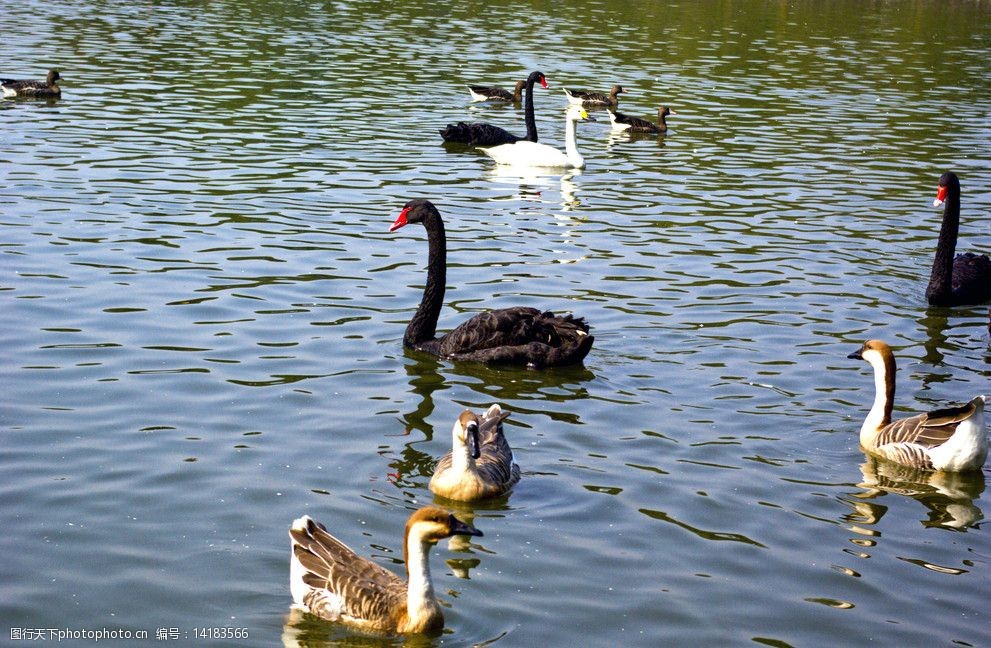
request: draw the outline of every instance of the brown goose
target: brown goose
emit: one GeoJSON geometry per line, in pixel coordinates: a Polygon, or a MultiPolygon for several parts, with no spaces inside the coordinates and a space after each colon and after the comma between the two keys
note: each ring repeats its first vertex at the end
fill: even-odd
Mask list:
{"type": "Polygon", "coordinates": [[[946,172],[940,178],[934,206],[944,205],[943,217],[929,283],[926,292],[928,302],[933,305],[944,306],[982,303],[991,300],[991,260],[988,256],[969,253],[954,256],[959,229],[960,207],[960,187],[958,178],[953,172],[946,172]]]}
{"type": "Polygon", "coordinates": [[[394,231],[410,223],[421,223],[428,232],[428,268],[426,284],[421,302],[405,331],[404,346],[436,355],[447,359],[523,365],[536,368],[581,362],[591,348],[594,338],[589,333],[589,327],[581,317],[559,316],[530,307],[512,307],[479,313],[446,334],[436,338],[436,328],[446,289],[446,235],[441,215],[429,200],[413,200],[408,202],[390,228],[394,231]]]}
{"type": "Polygon", "coordinates": [[[614,85],[608,94],[585,90],[573,90],[565,88],[564,91],[567,96],[569,103],[588,107],[595,106],[605,106],[614,107],[618,106],[618,94],[625,92],[624,88],[619,85],[614,85]]]}
{"type": "Polygon", "coordinates": [[[20,80],[4,79],[0,80],[0,89],[4,97],[31,97],[46,98],[59,97],[62,89],[55,83],[61,78],[58,70],[51,69],[44,81],[34,80],[20,80]]]}
{"type": "Polygon", "coordinates": [[[874,403],[863,424],[860,433],[860,445],[868,452],[898,463],[919,469],[958,472],[979,469],[987,459],[988,447],[984,416],[985,396],[977,396],[964,406],[941,409],[892,422],[892,413],[895,391],[895,361],[891,348],[881,340],[869,340],[848,358],[866,360],[874,369],[876,395],[874,403]]]}
{"type": "Polygon", "coordinates": [[[543,72],[535,71],[528,76],[525,84],[526,94],[524,109],[526,128],[526,136],[521,138],[499,127],[483,122],[459,122],[455,124],[449,124],[443,129],[439,131],[444,141],[467,144],[475,146],[491,146],[519,141],[524,139],[534,142],[538,139],[534,114],[533,97],[533,85],[538,82],[545,88],[549,87],[543,72]]]}
{"type": "Polygon", "coordinates": [[[413,513],[406,523],[403,545],[407,576],[406,581],[377,564],[360,556],[326,531],[325,527],[306,516],[295,520],[290,531],[292,550],[290,573],[290,587],[295,604],[315,615],[328,620],[341,622],[367,630],[402,633],[437,632],[444,626],[443,614],[435,596],[428,563],[428,550],[441,539],[456,535],[482,536],[482,532],[462,522],[446,511],[435,507],[425,507],[413,513]]]}
{"type": "Polygon", "coordinates": [[[464,501],[473,501],[505,495],[520,478],[520,468],[516,463],[511,449],[504,435],[502,421],[510,415],[503,412],[498,404],[494,404],[480,417],[467,409],[460,415],[452,428],[452,450],[441,458],[429,483],[430,490],[436,494],[449,499],[464,501]]]}
{"type": "Polygon", "coordinates": [[[658,121],[656,124],[648,120],[633,116],[629,116],[623,113],[616,111],[609,111],[610,120],[613,129],[622,131],[650,133],[662,133],[667,131],[666,115],[678,115],[676,112],[665,106],[661,106],[658,110],[658,121]]]}
{"type": "Polygon", "coordinates": [[[473,102],[492,101],[510,102],[517,103],[522,100],[523,90],[526,84],[526,80],[518,80],[512,93],[500,87],[476,85],[469,85],[468,88],[473,102]]]}

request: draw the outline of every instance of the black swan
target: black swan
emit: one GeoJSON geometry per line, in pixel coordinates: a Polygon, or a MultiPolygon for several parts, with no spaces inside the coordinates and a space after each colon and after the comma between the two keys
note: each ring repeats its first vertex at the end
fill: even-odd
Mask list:
{"type": "Polygon", "coordinates": [[[514,91],[510,92],[500,87],[476,85],[469,85],[468,88],[473,102],[492,101],[512,102],[515,103],[522,101],[522,96],[523,90],[526,84],[526,80],[518,80],[515,85],[514,91]]]}
{"type": "Polygon", "coordinates": [[[436,328],[446,289],[446,235],[441,215],[429,200],[412,200],[407,203],[390,228],[390,232],[412,223],[422,223],[428,234],[428,272],[422,300],[406,329],[403,342],[407,348],[423,351],[448,359],[523,365],[536,368],[581,362],[588,353],[594,340],[583,317],[559,316],[530,307],[512,307],[479,313],[446,334],[436,338],[436,328]]]}
{"type": "Polygon", "coordinates": [[[439,131],[444,141],[462,143],[477,146],[492,146],[514,142],[524,139],[535,142],[538,140],[533,103],[533,85],[539,81],[543,88],[549,87],[543,72],[535,71],[528,76],[525,86],[526,92],[524,111],[526,127],[526,137],[518,137],[499,127],[481,122],[459,122],[455,124],[450,124],[445,128],[439,131]]]}
{"type": "Polygon", "coordinates": [[[4,79],[0,80],[0,88],[4,97],[59,97],[62,91],[56,83],[61,78],[58,70],[51,69],[44,81],[32,80],[20,80],[4,79]]]}
{"type": "Polygon", "coordinates": [[[926,293],[927,300],[932,305],[945,306],[983,303],[991,299],[991,260],[988,256],[969,253],[954,256],[958,235],[960,211],[960,187],[958,178],[953,172],[947,172],[940,177],[937,195],[934,206],[944,205],[943,218],[930,278],[926,293]]]}
{"type": "Polygon", "coordinates": [[[676,112],[665,106],[661,106],[658,110],[658,121],[656,124],[648,120],[618,112],[609,112],[613,130],[618,130],[631,132],[654,133],[662,133],[667,131],[666,115],[678,115],[676,112]]]}
{"type": "Polygon", "coordinates": [[[618,104],[618,94],[625,92],[624,88],[619,85],[614,85],[608,95],[603,93],[584,90],[573,90],[565,88],[564,91],[567,96],[569,103],[574,104],[583,105],[587,107],[592,106],[605,106],[616,107],[618,104]]]}

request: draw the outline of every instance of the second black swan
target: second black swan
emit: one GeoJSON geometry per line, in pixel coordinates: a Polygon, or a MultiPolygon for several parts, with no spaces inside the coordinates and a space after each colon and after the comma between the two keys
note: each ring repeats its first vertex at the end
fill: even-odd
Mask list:
{"type": "Polygon", "coordinates": [[[394,231],[408,224],[419,223],[426,227],[428,238],[428,272],[422,300],[406,329],[403,341],[404,346],[453,360],[467,360],[491,363],[524,365],[535,368],[580,363],[588,353],[594,340],[583,318],[569,315],[560,316],[531,307],[512,307],[479,313],[444,335],[436,336],[436,328],[446,289],[446,236],[441,214],[429,200],[412,200],[406,204],[389,230],[394,231]]]}
{"type": "Polygon", "coordinates": [[[528,76],[525,86],[525,98],[524,111],[526,127],[526,136],[521,138],[497,126],[482,122],[459,122],[455,124],[449,124],[443,129],[439,131],[443,139],[448,142],[454,142],[478,146],[492,146],[519,141],[523,139],[536,142],[538,139],[534,114],[533,95],[533,85],[538,82],[545,88],[549,87],[543,72],[535,71],[528,76]]]}
{"type": "Polygon", "coordinates": [[[991,300],[991,259],[986,255],[980,255],[970,252],[954,256],[959,229],[960,209],[960,186],[958,177],[953,172],[946,172],[940,178],[934,206],[944,205],[943,218],[926,295],[928,302],[933,305],[942,306],[977,304],[991,300]]]}

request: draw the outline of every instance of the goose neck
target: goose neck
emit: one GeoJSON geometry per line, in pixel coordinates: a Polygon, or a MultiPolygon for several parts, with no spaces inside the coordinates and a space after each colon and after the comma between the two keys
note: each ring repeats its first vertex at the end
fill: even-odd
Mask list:
{"type": "Polygon", "coordinates": [[[408,530],[404,546],[407,575],[407,612],[411,620],[417,620],[421,613],[425,614],[434,604],[434,590],[429,565],[428,555],[430,544],[419,535],[415,528],[408,530]]]}
{"type": "Polygon", "coordinates": [[[866,446],[871,445],[867,441],[881,428],[891,423],[895,391],[895,379],[896,367],[893,355],[873,357],[869,360],[874,369],[875,397],[872,407],[861,430],[861,444],[866,446]]]}

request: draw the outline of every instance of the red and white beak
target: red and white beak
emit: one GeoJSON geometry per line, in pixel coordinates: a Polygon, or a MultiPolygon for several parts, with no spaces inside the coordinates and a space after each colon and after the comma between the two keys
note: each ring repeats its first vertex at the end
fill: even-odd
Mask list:
{"type": "Polygon", "coordinates": [[[933,202],[933,207],[938,207],[942,205],[945,201],[948,190],[946,186],[938,186],[937,196],[933,202]]]}
{"type": "Polygon", "coordinates": [[[544,77],[540,77],[540,82],[543,88],[545,89],[549,88],[549,84],[548,83],[544,77]]]}
{"type": "Polygon", "coordinates": [[[409,209],[408,207],[403,209],[392,225],[390,226],[389,231],[392,232],[408,224],[407,215],[409,209]]]}

